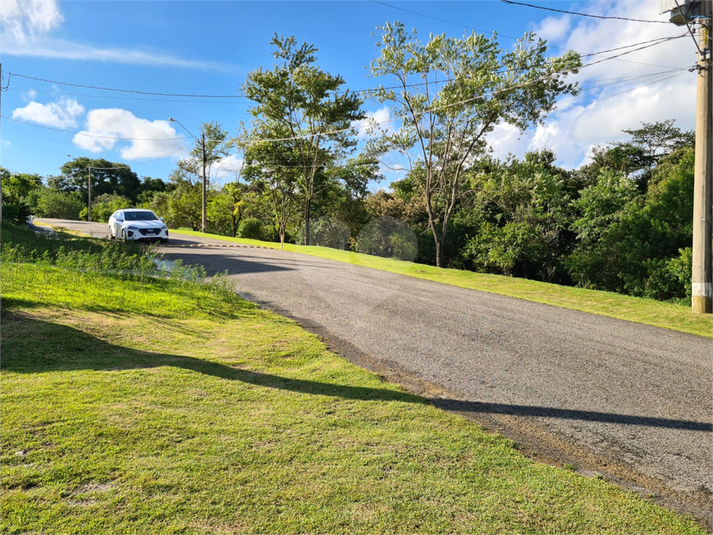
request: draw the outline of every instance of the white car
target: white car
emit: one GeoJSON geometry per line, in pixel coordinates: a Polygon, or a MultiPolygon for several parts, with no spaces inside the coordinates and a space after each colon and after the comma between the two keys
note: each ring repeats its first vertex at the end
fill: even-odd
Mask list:
{"type": "Polygon", "coordinates": [[[150,210],[142,209],[122,209],[113,213],[109,219],[108,226],[110,239],[120,239],[124,241],[134,240],[167,242],[169,238],[169,234],[167,226],[162,218],[160,218],[150,210]]]}

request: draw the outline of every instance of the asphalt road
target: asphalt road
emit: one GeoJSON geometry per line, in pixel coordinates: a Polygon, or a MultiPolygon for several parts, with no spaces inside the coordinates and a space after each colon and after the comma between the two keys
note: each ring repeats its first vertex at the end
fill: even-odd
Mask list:
{"type": "MultiPolygon", "coordinates": [[[[713,525],[713,343],[710,339],[486,293],[479,292],[284,251],[241,247],[216,247],[227,242],[171,234],[170,246],[160,248],[166,258],[204,265],[209,272],[227,272],[244,296],[293,319],[324,338],[331,348],[357,364],[376,371],[431,399],[439,406],[462,413],[518,442],[534,458],[561,465],[568,462],[586,475],[600,475],[713,525]]],[[[62,225],[99,236],[106,235],[106,225],[65,221],[62,225]]]]}

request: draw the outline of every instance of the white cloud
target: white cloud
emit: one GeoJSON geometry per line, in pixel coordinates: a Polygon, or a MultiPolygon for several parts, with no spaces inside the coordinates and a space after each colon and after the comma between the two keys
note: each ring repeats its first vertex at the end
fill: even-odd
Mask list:
{"type": "Polygon", "coordinates": [[[56,0],[2,0],[2,9],[0,9],[0,25],[8,35],[3,39],[4,43],[3,49],[10,42],[8,36],[16,42],[24,42],[33,37],[45,34],[61,24],[64,20],[56,0]]]}
{"type": "Polygon", "coordinates": [[[495,127],[493,131],[488,136],[488,140],[494,156],[500,159],[506,158],[509,154],[521,155],[527,150],[530,142],[528,133],[521,133],[519,128],[506,123],[501,123],[495,127]]]}
{"type": "Polygon", "coordinates": [[[352,126],[358,129],[358,135],[362,138],[375,136],[379,131],[383,131],[393,133],[395,130],[394,122],[391,117],[388,107],[383,107],[374,112],[366,112],[366,118],[353,123],[352,126]]]}
{"type": "Polygon", "coordinates": [[[215,163],[211,169],[211,177],[219,181],[224,182],[235,181],[237,176],[239,175],[243,167],[244,161],[235,154],[231,154],[215,163]]]}
{"type": "Polygon", "coordinates": [[[571,28],[571,17],[567,16],[562,17],[549,17],[545,19],[538,25],[537,32],[537,36],[548,41],[560,41],[566,37],[569,33],[571,28]]]}
{"type": "Polygon", "coordinates": [[[3,54],[9,56],[80,60],[91,60],[117,63],[165,66],[205,70],[228,70],[229,66],[220,63],[190,60],[147,49],[101,48],[51,37],[52,30],[60,27],[64,19],[59,7],[57,0],[0,0],[2,7],[0,11],[0,40],[3,54]]]}
{"type": "Polygon", "coordinates": [[[53,127],[62,128],[76,127],[78,117],[84,114],[85,110],[76,100],[65,97],[56,102],[45,104],[41,104],[37,102],[31,102],[23,108],[18,108],[13,111],[12,118],[27,121],[53,127]]]}
{"type": "Polygon", "coordinates": [[[115,109],[94,109],[87,114],[86,129],[74,136],[73,141],[75,145],[90,152],[98,153],[107,150],[112,150],[119,145],[122,158],[129,160],[137,160],[160,157],[180,153],[184,147],[193,143],[178,135],[168,121],[161,120],[151,121],[137,117],[128,110],[115,109]]]}
{"type": "Polygon", "coordinates": [[[20,93],[20,97],[23,101],[27,102],[31,102],[35,100],[36,99],[38,95],[37,91],[30,89],[31,90],[23,91],[20,93]]]}
{"type": "Polygon", "coordinates": [[[202,70],[228,70],[229,66],[216,62],[210,62],[189,60],[150,50],[142,50],[119,48],[98,48],[58,39],[43,38],[25,42],[5,42],[3,48],[3,54],[12,56],[78,60],[92,60],[116,63],[152,65],[195,69],[202,70]]]}
{"type": "MultiPolygon", "coordinates": [[[[582,69],[573,79],[580,82],[582,91],[578,97],[565,97],[559,104],[559,110],[550,114],[545,124],[528,130],[518,142],[513,131],[505,127],[499,127],[489,136],[497,156],[509,151],[521,156],[526,151],[547,148],[554,151],[560,164],[570,168],[585,164],[593,146],[629,139],[621,130],[638,128],[643,123],[675,119],[679,128],[689,130],[695,127],[696,76],[684,70],[675,78],[662,80],[678,73],[660,74],[668,69],[692,66],[696,60],[696,50],[691,38],[687,36],[582,69]]],[[[685,31],[673,25],[650,24],[610,20],[597,20],[566,16],[552,16],[533,29],[561,50],[552,50],[557,55],[570,48],[584,54],[611,49],[664,37],[680,35],[685,31]]],[[[593,1],[577,4],[575,11],[642,19],[667,20],[665,16],[658,15],[656,4],[648,0],[632,0],[627,2],[593,1]]],[[[582,58],[585,64],[625,52],[621,50],[582,58]]]]}

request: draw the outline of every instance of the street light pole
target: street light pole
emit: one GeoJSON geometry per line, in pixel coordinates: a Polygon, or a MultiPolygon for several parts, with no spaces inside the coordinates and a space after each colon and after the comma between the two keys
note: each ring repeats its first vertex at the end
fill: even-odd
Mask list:
{"type": "Polygon", "coordinates": [[[207,158],[205,140],[205,133],[202,131],[200,140],[194,135],[179,121],[173,118],[169,118],[169,121],[178,123],[190,136],[201,143],[202,161],[202,208],[201,231],[202,233],[206,233],[207,225],[207,206],[206,202],[207,192],[207,179],[206,174],[207,158]]]}

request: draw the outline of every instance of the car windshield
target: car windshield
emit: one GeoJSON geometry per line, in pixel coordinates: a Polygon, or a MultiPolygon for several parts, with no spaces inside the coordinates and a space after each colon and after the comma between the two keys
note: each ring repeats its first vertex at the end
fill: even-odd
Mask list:
{"type": "Polygon", "coordinates": [[[124,213],[126,221],[152,221],[160,219],[152,212],[150,211],[134,211],[130,212],[128,211],[124,213]]]}

